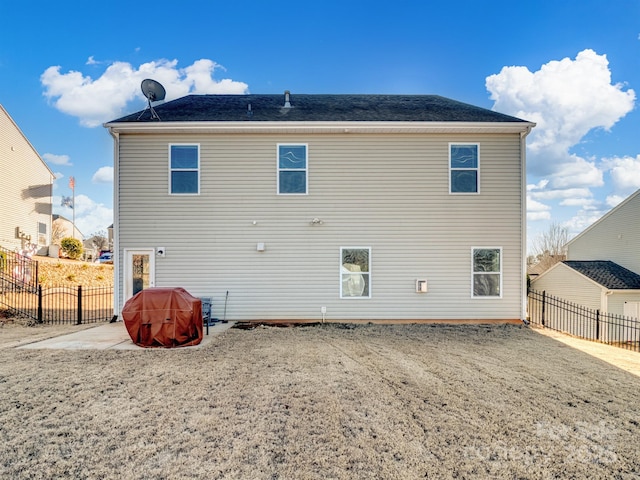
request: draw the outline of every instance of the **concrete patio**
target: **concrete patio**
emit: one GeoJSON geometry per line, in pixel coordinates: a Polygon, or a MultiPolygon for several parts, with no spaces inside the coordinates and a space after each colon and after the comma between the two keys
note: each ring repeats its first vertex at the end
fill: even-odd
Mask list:
{"type": "MultiPolygon", "coordinates": [[[[16,347],[19,349],[58,349],[75,350],[90,349],[105,350],[109,349],[118,350],[144,350],[146,347],[141,347],[133,343],[123,322],[113,322],[115,323],[104,324],[91,328],[69,334],[56,337],[16,347]]],[[[182,347],[177,348],[197,349],[206,346],[214,336],[220,334],[233,326],[235,322],[229,322],[227,323],[217,323],[209,327],[209,333],[207,336],[207,326],[204,327],[204,333],[202,342],[196,346],[182,347]]]]}

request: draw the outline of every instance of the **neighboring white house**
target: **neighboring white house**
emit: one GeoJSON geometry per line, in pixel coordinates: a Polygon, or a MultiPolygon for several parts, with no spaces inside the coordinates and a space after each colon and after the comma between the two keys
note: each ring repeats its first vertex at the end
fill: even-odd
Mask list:
{"type": "Polygon", "coordinates": [[[611,314],[637,317],[640,303],[640,275],[610,261],[603,261],[593,260],[583,261],[567,260],[556,264],[538,277],[532,283],[532,289],[539,291],[544,291],[559,298],[593,310],[598,310],[611,314]]]}
{"type": "Polygon", "coordinates": [[[55,176],[4,108],[0,106],[0,246],[7,249],[19,251],[35,244],[39,251],[45,251],[50,242],[52,218],[52,187],[55,176]]]}
{"type": "Polygon", "coordinates": [[[640,275],[640,189],[631,195],[586,229],[567,243],[567,260],[610,260],[640,275]]]}
{"type": "Polygon", "coordinates": [[[63,238],[74,238],[82,241],[84,237],[81,231],[74,225],[72,221],[61,215],[55,214],[52,217],[53,230],[55,231],[57,238],[56,239],[58,243],[63,238]]]}
{"type": "Polygon", "coordinates": [[[525,253],[525,139],[534,123],[437,96],[421,95],[289,95],[190,95],[154,107],[159,121],[148,109],[105,124],[114,139],[115,194],[114,253],[116,260],[116,313],[140,288],[181,286],[194,295],[213,298],[213,316],[237,320],[407,321],[433,319],[519,320],[525,318],[526,294],[525,253]]]}
{"type": "Polygon", "coordinates": [[[573,239],[567,243],[567,260],[555,265],[532,281],[532,289],[539,291],[544,291],[556,297],[592,309],[616,315],[637,317],[640,310],[640,190],[638,190],[573,239]]]}

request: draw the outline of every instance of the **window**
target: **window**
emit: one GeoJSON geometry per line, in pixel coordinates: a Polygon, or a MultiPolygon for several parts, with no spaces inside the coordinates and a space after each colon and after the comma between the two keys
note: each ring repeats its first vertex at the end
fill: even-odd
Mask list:
{"type": "Polygon", "coordinates": [[[38,222],[38,244],[39,246],[43,246],[47,244],[47,224],[42,222],[38,222]]]}
{"type": "Polygon", "coordinates": [[[495,248],[472,248],[472,297],[501,297],[502,275],[502,264],[501,259],[503,250],[499,247],[495,248]]]}
{"type": "Polygon", "coordinates": [[[341,298],[370,298],[371,294],[370,281],[370,247],[358,248],[343,247],[341,250],[341,263],[340,268],[341,272],[340,293],[341,298]]]}
{"type": "Polygon", "coordinates": [[[479,193],[479,144],[449,144],[450,154],[449,165],[450,169],[450,193],[479,193]]]}
{"type": "Polygon", "coordinates": [[[278,194],[307,194],[307,145],[301,144],[294,145],[290,144],[278,144],[278,194]]]}
{"type": "Polygon", "coordinates": [[[170,194],[199,194],[199,145],[192,145],[172,144],[170,147],[170,183],[169,190],[170,194]]]}

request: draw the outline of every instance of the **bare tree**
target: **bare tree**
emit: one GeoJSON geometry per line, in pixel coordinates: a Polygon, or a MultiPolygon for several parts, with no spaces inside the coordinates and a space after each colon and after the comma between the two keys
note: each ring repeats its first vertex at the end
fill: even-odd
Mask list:
{"type": "Polygon", "coordinates": [[[100,231],[91,235],[89,239],[91,243],[98,252],[109,249],[109,245],[106,232],[100,231]]]}
{"type": "Polygon", "coordinates": [[[547,231],[540,233],[533,243],[533,252],[535,256],[536,263],[540,265],[542,271],[546,270],[555,264],[566,259],[567,250],[566,245],[569,239],[569,233],[568,228],[557,223],[552,223],[547,231]]]}
{"type": "Polygon", "coordinates": [[[51,243],[55,245],[60,245],[61,241],[66,235],[64,227],[59,222],[55,221],[52,224],[51,239],[51,243]]]}

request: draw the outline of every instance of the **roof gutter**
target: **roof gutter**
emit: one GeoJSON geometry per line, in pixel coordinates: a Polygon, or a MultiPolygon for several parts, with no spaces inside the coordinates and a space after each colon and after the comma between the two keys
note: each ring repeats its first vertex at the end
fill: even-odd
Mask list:
{"type": "Polygon", "coordinates": [[[535,124],[528,122],[377,122],[359,122],[267,121],[263,122],[247,121],[227,122],[205,121],[185,121],[183,122],[111,122],[103,125],[113,133],[144,134],[169,133],[209,133],[213,134],[252,133],[300,133],[349,134],[412,133],[517,133],[526,136],[535,124]]]}

